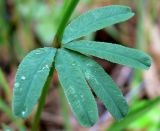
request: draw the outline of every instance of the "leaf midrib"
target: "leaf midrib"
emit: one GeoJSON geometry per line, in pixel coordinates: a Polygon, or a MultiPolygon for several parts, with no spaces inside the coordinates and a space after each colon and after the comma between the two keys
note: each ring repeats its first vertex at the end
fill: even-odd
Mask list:
{"type": "MultiPolygon", "coordinates": [[[[102,88],[101,89],[103,89],[104,92],[105,92],[106,94],[108,94],[109,97],[111,98],[113,104],[114,103],[115,107],[117,107],[119,109],[118,112],[119,112],[119,114],[121,114],[122,117],[124,116],[122,111],[122,113],[120,107],[118,105],[116,105],[114,99],[111,97],[110,96],[112,96],[104,89],[105,86],[103,85],[103,83],[100,83],[100,84],[102,88]]],[[[96,79],[96,77],[94,76],[94,74],[92,73],[92,70],[90,68],[87,68],[87,66],[85,62],[85,67],[83,67],[83,65],[81,65],[81,63],[78,60],[76,60],[76,63],[78,63],[82,69],[81,69],[83,73],[83,74],[85,74],[85,71],[84,70],[85,70],[85,68],[87,68],[94,78],[91,77],[92,80],[95,81],[94,79],[95,78],[96,79]]],[[[87,77],[85,77],[86,78],[86,81],[89,81],[87,77]]],[[[94,64],[94,65],[96,65],[94,64]]],[[[93,62],[92,62],[93,63],[93,62]]],[[[97,64],[97,63],[96,63],[97,64]]],[[[85,75],[84,75],[85,76],[85,75]]],[[[89,82],[90,83],[90,82],[89,82]]],[[[92,87],[92,86],[91,87],[92,87]]]]}
{"type": "MultiPolygon", "coordinates": [[[[116,56],[120,57],[119,56],[118,54],[120,54],[120,56],[126,59],[127,58],[128,59],[126,56],[120,53],[117,54],[117,53],[114,53],[114,56],[118,57],[116,56]]],[[[145,64],[141,64],[144,62],[140,61],[142,60],[136,59],[135,58],[131,56],[129,57],[136,61],[140,62],[140,64],[147,66],[145,64]]],[[[79,47],[77,48],[82,50],[83,53],[83,49],[86,49],[90,51],[94,51],[92,50],[88,47],[82,48],[83,47],[79,47]]],[[[79,52],[79,51],[72,49],[71,49],[72,47],[71,48],[66,46],[64,47],[67,48],[74,51],[79,52]]],[[[111,50],[107,50],[107,53],[113,55],[112,51],[111,53],[110,51],[111,50]]],[[[101,52],[106,53],[104,50],[101,50],[101,52]]],[[[90,55],[89,53],[85,53],[85,54],[90,55]]],[[[109,59],[108,58],[104,57],[106,58],[104,59],[109,59]]],[[[101,57],[103,60],[104,58],[101,57]]],[[[95,54],[94,56],[96,56],[95,54]]],[[[107,60],[109,61],[111,60],[107,60]]],[[[114,61],[113,63],[115,63],[114,61]]],[[[73,48],[74,48],[74,47],[73,46],[73,48]]],[[[98,57],[99,57],[99,56],[98,55],[98,57]]]]}
{"type": "MultiPolygon", "coordinates": [[[[39,65],[36,71],[35,70],[33,74],[36,74],[33,76],[33,80],[32,78],[31,83],[29,83],[26,87],[30,86],[31,85],[32,85],[34,80],[37,75],[37,72],[43,64],[45,60],[45,57],[49,55],[51,53],[51,49],[49,52],[47,52],[45,56],[44,56],[42,61],[40,61],[38,65],[39,65]]],[[[27,99],[29,96],[29,94],[28,93],[24,96],[28,96],[24,98],[26,98],[25,100],[25,104],[26,102],[28,99],[27,99]]],[[[30,87],[29,90],[28,92],[30,91],[30,87]]],[[[50,67],[49,66],[49,68],[50,68],[50,67]]]]}
{"type": "MultiPolygon", "coordinates": [[[[115,104],[116,102],[117,101],[113,99],[109,92],[107,92],[104,88],[105,87],[103,83],[99,83],[101,84],[101,87],[104,87],[102,88],[105,93],[108,94],[108,95],[112,101],[113,104],[114,102],[114,106],[118,108],[119,115],[120,113],[122,117],[125,116],[123,112],[122,110],[121,112],[121,109],[119,105],[120,104],[115,104]]],[[[90,78],[93,80],[95,79],[90,78]]],[[[96,78],[95,76],[94,78],[96,78]]]]}
{"type": "MultiPolygon", "coordinates": [[[[108,22],[111,19],[115,18],[115,17],[118,17],[122,15],[129,15],[129,14],[134,14],[131,11],[130,13],[123,13],[118,15],[110,16],[106,18],[104,17],[103,19],[107,19],[108,22]]],[[[100,24],[100,23],[106,23],[103,21],[102,22],[99,21],[100,22],[92,23],[92,26],[96,26],[96,27],[99,28],[97,27],[97,23],[100,24]]],[[[89,22],[86,26],[90,26],[89,22]]],[[[69,27],[71,27],[71,25],[72,23],[70,23],[69,27]]],[[[83,28],[84,30],[83,31],[86,31],[85,28],[83,28]]],[[[115,23],[119,22],[119,21],[114,22],[115,23]]],[[[107,26],[110,25],[110,23],[109,24],[107,24],[107,26]]],[[[94,19],[94,20],[97,20],[97,19],[94,19]]],[[[121,21],[124,21],[124,20],[121,20],[121,21]]],[[[89,32],[89,33],[91,33],[89,32]]],[[[102,18],[101,18],[102,19],[102,18]]],[[[106,20],[105,20],[106,21],[106,20]]],[[[74,21],[75,22],[75,21],[74,21]]],[[[113,23],[113,22],[112,22],[113,23]]],[[[74,24],[75,24],[75,23],[74,24]]],[[[74,25],[75,26],[75,25],[74,25]]],[[[102,25],[101,25],[102,26],[102,25]]],[[[82,29],[81,29],[82,30],[82,29]]],[[[74,30],[75,31],[75,30],[74,30]]]]}
{"type": "MultiPolygon", "coordinates": [[[[84,77],[85,82],[86,81],[84,73],[83,72],[77,65],[76,67],[81,73],[81,77],[84,77]]],[[[89,118],[88,110],[86,114],[86,111],[85,113],[89,122],[92,123],[94,122],[90,121],[90,116],[89,118]]],[[[77,63],[76,61],[68,51],[67,53],[70,57],[71,59],[77,63]]],[[[82,101],[81,104],[82,106],[83,104],[82,108],[81,106],[82,110],[86,108],[83,106],[85,106],[82,101]],[[83,107],[84,107],[84,108],[83,109],[83,107]]],[[[86,83],[86,85],[88,85],[87,82],[86,83]]]]}

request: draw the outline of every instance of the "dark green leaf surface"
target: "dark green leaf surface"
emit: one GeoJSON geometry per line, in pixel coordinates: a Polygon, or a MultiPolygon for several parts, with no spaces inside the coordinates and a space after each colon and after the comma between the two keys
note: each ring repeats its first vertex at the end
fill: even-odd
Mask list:
{"type": "Polygon", "coordinates": [[[105,106],[112,115],[118,120],[120,120],[127,115],[128,111],[128,106],[122,94],[115,83],[112,79],[104,70],[100,65],[93,60],[88,57],[76,53],[72,53],[70,52],[74,58],[78,63],[82,70],[85,75],[86,79],[96,94],[104,104],[105,106]]]}
{"type": "Polygon", "coordinates": [[[54,60],[55,52],[56,54],[56,49],[47,47],[45,48],[40,48],[33,51],[28,54],[23,60],[19,66],[16,76],[14,87],[13,104],[13,111],[16,116],[25,118],[26,117],[32,112],[33,108],[37,102],[39,97],[40,97],[43,87],[49,74],[50,69],[54,60]]]}
{"type": "Polygon", "coordinates": [[[129,7],[125,6],[115,5],[111,5],[113,6],[107,6],[93,10],[88,11],[87,13],[83,14],[71,22],[66,28],[64,32],[63,38],[62,41],[63,44],[67,43],[75,39],[79,38],[88,34],[97,31],[95,30],[99,30],[105,27],[110,26],[117,23],[125,21],[131,18],[134,14],[129,7]]]}
{"type": "Polygon", "coordinates": [[[77,41],[66,44],[63,45],[63,47],[79,52],[83,54],[94,56],[107,60],[111,62],[120,64],[135,68],[143,69],[147,69],[150,67],[151,63],[151,57],[143,52],[140,51],[135,49],[125,47],[120,45],[108,43],[101,42],[87,41],[83,40],[81,41],[77,41]]]}
{"type": "Polygon", "coordinates": [[[86,126],[91,126],[96,123],[96,122],[98,118],[98,112],[95,100],[86,81],[83,73],[80,68],[81,67],[78,67],[76,63],[72,57],[66,50],[67,49],[59,49],[57,54],[56,59],[55,67],[58,73],[58,76],[61,84],[64,90],[64,92],[71,107],[74,114],[81,125],[86,126]]]}

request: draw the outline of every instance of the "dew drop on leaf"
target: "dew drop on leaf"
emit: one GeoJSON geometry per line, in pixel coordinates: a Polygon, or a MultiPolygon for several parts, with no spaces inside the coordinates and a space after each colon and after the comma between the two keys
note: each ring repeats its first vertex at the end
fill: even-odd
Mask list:
{"type": "Polygon", "coordinates": [[[17,88],[21,85],[19,83],[15,83],[14,86],[16,88],[17,88]]]}
{"type": "Polygon", "coordinates": [[[26,117],[27,111],[29,109],[25,108],[26,109],[21,112],[22,117],[26,117]]]}
{"type": "Polygon", "coordinates": [[[86,78],[90,79],[91,77],[92,79],[92,76],[87,70],[85,73],[86,78]]]}
{"type": "Polygon", "coordinates": [[[41,54],[41,51],[37,51],[37,52],[34,53],[36,54],[41,54]]]}
{"type": "Polygon", "coordinates": [[[77,64],[74,62],[73,61],[72,66],[75,66],[77,64]]]}
{"type": "Polygon", "coordinates": [[[50,66],[46,65],[42,68],[42,70],[46,69],[49,69],[49,67],[50,66]]]}
{"type": "Polygon", "coordinates": [[[25,117],[26,112],[24,111],[22,111],[21,115],[22,113],[22,117],[25,117]]]}
{"type": "Polygon", "coordinates": [[[44,66],[48,69],[49,69],[49,66],[47,65],[44,66]]]}
{"type": "Polygon", "coordinates": [[[24,76],[22,76],[21,79],[24,80],[27,78],[24,76]]]}

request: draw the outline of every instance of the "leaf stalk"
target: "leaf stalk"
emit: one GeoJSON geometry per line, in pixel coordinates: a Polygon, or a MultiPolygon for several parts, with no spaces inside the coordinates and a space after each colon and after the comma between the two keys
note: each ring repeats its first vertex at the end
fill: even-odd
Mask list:
{"type": "Polygon", "coordinates": [[[63,33],[68,22],[71,16],[79,1],[80,0],[71,0],[67,7],[62,16],[62,18],[58,27],[58,28],[57,32],[53,41],[53,44],[52,44],[54,48],[60,48],[61,46],[61,42],[63,34],[63,33]]]}
{"type": "MultiPolygon", "coordinates": [[[[61,41],[63,34],[65,28],[71,16],[79,1],[80,0],[73,0],[69,2],[71,3],[67,6],[67,7],[62,16],[62,18],[58,27],[58,29],[52,44],[54,48],[60,48],[61,46],[61,41]]],[[[32,125],[32,130],[30,131],[37,131],[38,126],[39,124],[41,113],[45,104],[45,101],[49,88],[52,78],[54,71],[55,68],[53,66],[50,71],[49,75],[45,84],[43,88],[43,90],[40,98],[39,103],[35,117],[32,125]]]]}
{"type": "Polygon", "coordinates": [[[54,71],[54,67],[51,67],[51,69],[49,75],[45,84],[43,88],[41,96],[39,102],[36,114],[33,122],[31,131],[37,131],[38,126],[39,124],[41,113],[45,104],[45,100],[48,93],[48,92],[52,78],[54,71]]]}

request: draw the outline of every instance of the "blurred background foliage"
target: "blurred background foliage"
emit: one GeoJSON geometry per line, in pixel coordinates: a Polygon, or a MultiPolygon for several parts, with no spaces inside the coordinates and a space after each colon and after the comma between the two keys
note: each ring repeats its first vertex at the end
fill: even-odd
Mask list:
{"type": "MultiPolygon", "coordinates": [[[[119,86],[130,106],[130,111],[127,117],[123,120],[119,122],[114,121],[110,114],[105,110],[103,104],[96,98],[98,105],[100,118],[96,125],[90,128],[84,128],[79,126],[69,108],[61,88],[56,88],[60,86],[57,81],[57,73],[54,74],[52,86],[50,89],[44,110],[41,117],[41,122],[38,130],[53,131],[58,131],[63,130],[72,131],[119,131],[123,130],[128,131],[160,131],[160,54],[160,19],[159,15],[160,9],[160,0],[81,0],[72,17],[72,19],[90,9],[113,4],[121,4],[130,6],[136,14],[131,20],[96,32],[87,36],[85,39],[110,42],[116,43],[120,43],[126,46],[136,48],[147,52],[153,57],[153,62],[150,70],[146,71],[134,70],[130,68],[114,64],[95,58],[113,78],[119,86]]],[[[26,130],[30,130],[31,125],[35,111],[26,121],[13,116],[11,106],[13,82],[14,82],[15,73],[20,62],[25,55],[30,51],[36,48],[47,46],[50,46],[54,37],[60,18],[61,10],[63,10],[69,0],[0,0],[0,129],[5,131],[26,130]]]]}

